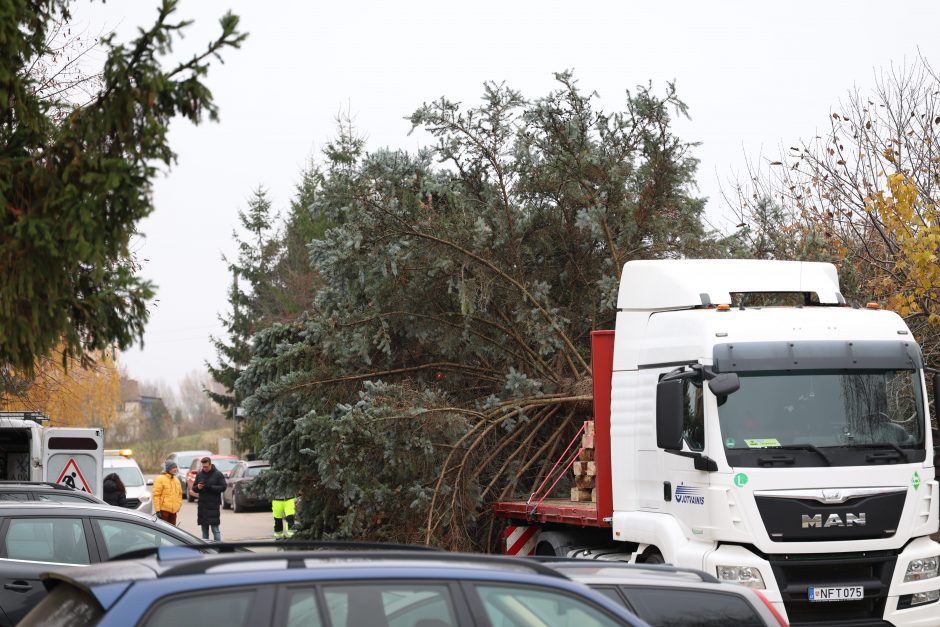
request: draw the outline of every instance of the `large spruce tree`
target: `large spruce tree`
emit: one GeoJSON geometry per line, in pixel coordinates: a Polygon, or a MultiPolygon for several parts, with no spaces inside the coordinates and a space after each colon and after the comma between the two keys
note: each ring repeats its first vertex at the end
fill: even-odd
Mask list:
{"type": "Polygon", "coordinates": [[[596,109],[594,96],[580,90],[570,74],[562,73],[556,91],[532,101],[504,85],[486,84],[480,106],[467,109],[446,99],[421,106],[410,118],[415,127],[429,131],[437,145],[414,154],[385,150],[369,154],[347,126],[328,150],[314,209],[336,226],[309,244],[312,267],[323,283],[304,313],[292,321],[273,324],[255,335],[251,360],[236,385],[248,413],[264,419],[265,454],[276,466],[265,482],[303,491],[302,521],[314,536],[379,538],[426,542],[464,549],[485,545],[489,528],[479,517],[485,503],[527,489],[561,451],[578,421],[588,416],[590,405],[589,331],[613,326],[617,284],[622,265],[630,259],[715,254],[718,248],[702,224],[703,200],[695,196],[693,147],[671,132],[672,116],[686,112],[670,84],[663,96],[645,87],[626,95],[623,111],[609,113],[596,109]]]}

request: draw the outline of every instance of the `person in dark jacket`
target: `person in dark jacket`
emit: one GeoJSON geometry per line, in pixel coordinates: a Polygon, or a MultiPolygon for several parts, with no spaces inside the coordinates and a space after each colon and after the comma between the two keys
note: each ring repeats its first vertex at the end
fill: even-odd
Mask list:
{"type": "Polygon", "coordinates": [[[127,507],[126,489],[119,476],[115,473],[111,473],[104,478],[103,485],[103,500],[110,505],[122,507],[127,507]]]}
{"type": "Polygon", "coordinates": [[[193,491],[199,494],[197,506],[197,523],[201,527],[203,539],[207,540],[210,527],[215,541],[222,541],[219,527],[220,523],[222,495],[226,487],[226,481],[224,475],[212,463],[210,457],[203,457],[201,461],[201,470],[197,473],[193,485],[193,491]]]}

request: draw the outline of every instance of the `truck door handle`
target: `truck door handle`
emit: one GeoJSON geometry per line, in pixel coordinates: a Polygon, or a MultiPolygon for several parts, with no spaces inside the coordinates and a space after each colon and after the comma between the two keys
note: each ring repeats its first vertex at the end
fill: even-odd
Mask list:
{"type": "Polygon", "coordinates": [[[32,585],[27,582],[23,581],[15,581],[11,583],[4,584],[4,589],[13,591],[18,592],[27,592],[32,590],[32,585]]]}

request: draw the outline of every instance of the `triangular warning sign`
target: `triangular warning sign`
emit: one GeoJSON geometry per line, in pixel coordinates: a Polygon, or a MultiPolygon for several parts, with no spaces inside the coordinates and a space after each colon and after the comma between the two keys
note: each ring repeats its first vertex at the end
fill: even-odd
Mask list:
{"type": "Polygon", "coordinates": [[[92,492],[81,472],[74,458],[69,458],[62,472],[56,482],[75,489],[90,493],[92,492]]]}

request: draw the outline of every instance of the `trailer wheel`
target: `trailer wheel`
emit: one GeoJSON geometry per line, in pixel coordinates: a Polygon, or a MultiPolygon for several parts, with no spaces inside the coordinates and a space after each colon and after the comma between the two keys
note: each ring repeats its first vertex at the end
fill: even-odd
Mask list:
{"type": "Polygon", "coordinates": [[[638,562],[646,564],[665,564],[664,558],[660,551],[654,547],[649,547],[640,557],[638,562]]]}
{"type": "Polygon", "coordinates": [[[556,556],[556,552],[554,548],[551,543],[543,541],[538,543],[535,551],[535,555],[544,556],[556,556]]]}

